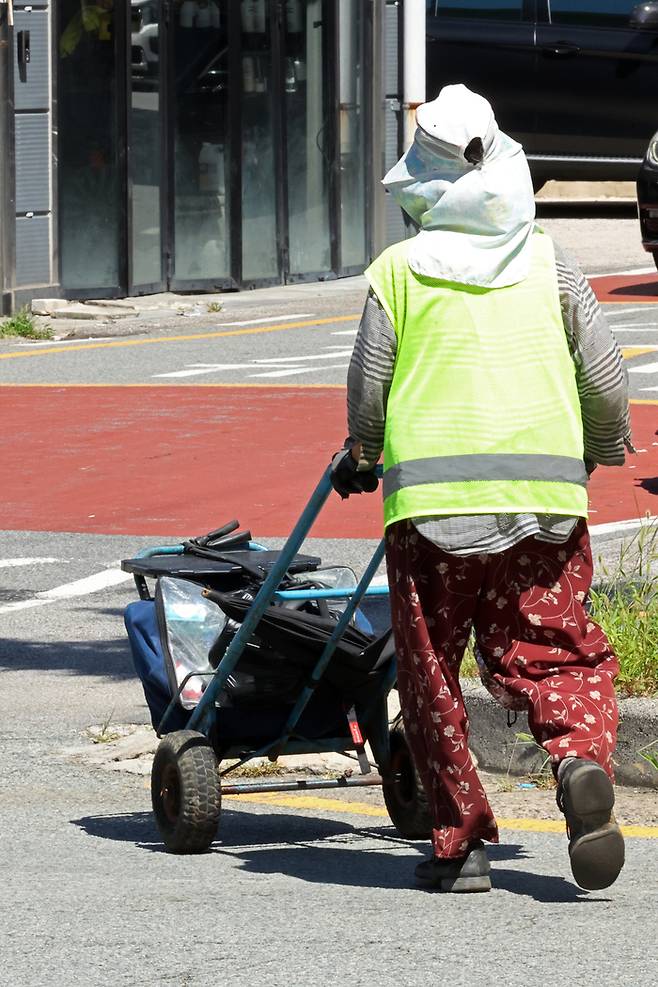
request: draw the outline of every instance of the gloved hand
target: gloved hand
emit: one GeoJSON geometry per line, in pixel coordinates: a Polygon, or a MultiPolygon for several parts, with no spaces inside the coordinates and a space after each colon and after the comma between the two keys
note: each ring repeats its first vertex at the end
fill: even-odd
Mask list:
{"type": "Polygon", "coordinates": [[[331,482],[333,487],[343,500],[354,494],[360,494],[364,492],[374,492],[378,486],[378,479],[373,469],[365,471],[359,471],[357,462],[352,455],[350,448],[344,448],[334,455],[331,466],[331,482]]]}

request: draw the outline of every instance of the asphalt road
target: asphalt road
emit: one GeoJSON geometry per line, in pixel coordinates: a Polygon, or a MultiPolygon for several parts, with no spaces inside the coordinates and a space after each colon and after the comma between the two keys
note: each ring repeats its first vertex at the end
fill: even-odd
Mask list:
{"type": "MultiPolygon", "coordinates": [[[[245,384],[262,386],[284,384],[344,386],[366,286],[360,283],[342,299],[340,313],[329,311],[336,305],[335,290],[328,289],[326,297],[296,311],[279,315],[276,302],[269,303],[273,312],[244,318],[245,312],[233,311],[229,300],[221,317],[203,317],[203,325],[185,325],[185,332],[158,334],[157,329],[145,337],[52,343],[0,342],[0,383],[37,384],[125,386],[138,384],[153,385],[245,384]]],[[[629,302],[604,303],[604,309],[619,343],[629,358],[631,394],[635,398],[658,396],[658,324],[655,302],[629,302]]]]}
{"type": "MultiPolygon", "coordinates": [[[[165,854],[149,809],[148,779],[105,771],[71,760],[69,753],[90,723],[143,721],[144,710],[121,627],[121,612],[135,592],[128,583],[74,597],[52,598],[39,607],[3,612],[0,756],[2,760],[0,920],[2,924],[2,982],[17,987],[55,985],[174,985],[178,987],[354,983],[486,985],[518,978],[529,986],[651,983],[654,964],[650,942],[658,874],[655,836],[627,839],[628,862],[617,884],[607,892],[586,894],[575,887],[569,873],[564,836],[547,823],[538,833],[515,821],[504,826],[501,845],[491,849],[494,890],[489,896],[434,896],[413,888],[412,869],[427,847],[399,840],[377,801],[303,803],[294,794],[270,801],[226,800],[218,840],[211,853],[196,858],[165,854]]],[[[15,566],[12,581],[23,602],[67,579],[69,585],[98,572],[132,547],[130,540],[32,534],[0,538],[2,560],[28,555],[45,561],[15,566]]]]}
{"type": "MultiPolygon", "coordinates": [[[[653,834],[628,838],[628,862],[618,883],[606,893],[582,894],[571,881],[564,836],[548,823],[535,831],[518,822],[502,830],[504,842],[491,852],[495,890],[487,896],[432,896],[413,888],[412,868],[428,848],[398,840],[377,802],[227,801],[218,841],[209,855],[179,858],[164,853],[151,817],[147,779],[103,770],[70,757],[91,724],[148,720],[122,625],[122,612],[136,592],[117,564],[143,545],[202,531],[227,519],[218,491],[240,469],[245,482],[231,487],[234,506],[249,525],[252,513],[263,520],[255,534],[277,546],[307,495],[300,477],[342,436],[342,386],[363,296],[363,280],[331,286],[303,286],[227,298],[220,314],[188,317],[183,331],[153,324],[138,338],[39,345],[0,341],[0,382],[2,387],[5,529],[0,534],[0,833],[1,982],[22,987],[123,984],[183,987],[353,983],[482,985],[518,980],[529,986],[651,983],[658,864],[653,834]],[[223,458],[213,454],[209,438],[237,431],[225,408],[238,395],[257,410],[268,402],[223,458]],[[301,435],[287,425],[286,483],[274,486],[268,453],[292,411],[301,435]],[[159,435],[174,427],[180,445],[164,450],[159,435]],[[262,507],[269,494],[276,505],[287,495],[279,514],[262,507]],[[120,494],[130,489],[130,525],[120,494]],[[183,447],[196,444],[193,458],[183,460],[183,447]],[[296,385],[287,405],[281,385],[296,385]],[[149,405],[156,390],[168,401],[149,405]],[[194,483],[185,484],[184,470],[193,471],[194,483]]],[[[628,350],[632,393],[640,402],[658,399],[658,356],[646,347],[658,346],[654,298],[631,294],[605,303],[620,342],[628,350]]],[[[361,570],[378,537],[358,504],[352,520],[338,514],[308,549],[361,570]]],[[[598,547],[617,547],[616,526],[603,526],[594,537],[598,547]]],[[[649,457],[652,405],[637,405],[646,414],[649,457]]],[[[644,484],[657,472],[639,467],[644,484]]],[[[600,272],[619,269],[603,258],[600,272]]]]}

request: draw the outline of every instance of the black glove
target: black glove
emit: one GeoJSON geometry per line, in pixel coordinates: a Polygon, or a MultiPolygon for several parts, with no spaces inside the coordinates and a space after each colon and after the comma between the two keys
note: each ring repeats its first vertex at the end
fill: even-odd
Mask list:
{"type": "Polygon", "coordinates": [[[378,480],[374,469],[359,472],[357,463],[353,457],[350,448],[344,448],[334,455],[331,466],[331,484],[336,491],[344,500],[352,494],[360,494],[364,492],[373,492],[377,490],[378,480]]]}

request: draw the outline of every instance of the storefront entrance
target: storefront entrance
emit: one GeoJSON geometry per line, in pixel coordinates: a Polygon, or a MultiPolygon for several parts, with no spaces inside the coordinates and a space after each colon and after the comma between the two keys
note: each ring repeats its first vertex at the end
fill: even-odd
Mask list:
{"type": "Polygon", "coordinates": [[[61,0],[59,7],[59,215],[61,284],[69,295],[137,294],[163,290],[215,290],[340,276],[362,270],[370,256],[367,201],[368,121],[370,117],[371,5],[340,0],[168,0],[61,0]]]}

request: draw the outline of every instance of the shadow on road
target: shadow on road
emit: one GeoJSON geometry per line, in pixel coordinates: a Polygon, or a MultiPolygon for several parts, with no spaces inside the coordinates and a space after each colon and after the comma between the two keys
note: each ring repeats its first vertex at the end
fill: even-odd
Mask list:
{"type": "Polygon", "coordinates": [[[23,670],[65,671],[75,674],[106,676],[117,679],[136,678],[127,637],[114,639],[78,641],[28,641],[19,639],[5,638],[0,641],[0,672],[23,670]]]}
{"type": "MultiPolygon", "coordinates": [[[[242,811],[225,810],[222,815],[221,838],[199,862],[202,867],[217,866],[221,857],[229,858],[244,872],[256,875],[282,875],[313,883],[398,890],[414,888],[413,868],[418,859],[427,853],[428,844],[401,840],[392,826],[372,827],[356,827],[345,821],[308,816],[300,813],[252,814],[242,811]],[[388,849],[373,846],[372,840],[382,841],[388,849]]],[[[561,903],[602,902],[610,899],[590,895],[562,877],[499,867],[504,861],[532,859],[520,843],[486,847],[492,866],[492,882],[495,889],[529,898],[542,903],[561,903]]],[[[135,812],[121,815],[89,816],[72,820],[73,824],[91,837],[129,843],[150,852],[166,853],[151,812],[135,812]]],[[[564,863],[556,857],[556,868],[564,863]]]]}

